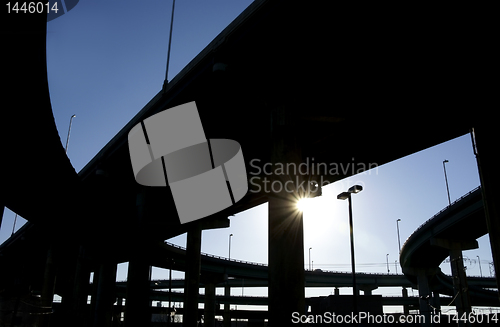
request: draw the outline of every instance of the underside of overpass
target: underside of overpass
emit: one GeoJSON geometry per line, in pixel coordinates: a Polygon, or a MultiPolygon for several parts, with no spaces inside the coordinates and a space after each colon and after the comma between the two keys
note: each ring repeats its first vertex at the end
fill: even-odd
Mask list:
{"type": "MultiPolygon", "coordinates": [[[[269,298],[270,324],[276,325],[290,317],[291,312],[304,310],[304,288],[302,219],[292,204],[303,194],[251,192],[233,206],[202,220],[180,225],[169,188],[144,187],[135,182],[126,138],[130,129],[141,121],[163,110],[195,100],[207,137],[233,139],[241,144],[248,172],[250,161],[256,159],[263,163],[306,163],[345,164],[354,162],[380,165],[467,133],[475,127],[480,171],[494,260],[498,268],[499,238],[499,220],[496,208],[498,173],[494,166],[496,149],[494,129],[489,128],[495,114],[489,107],[488,95],[492,88],[478,72],[486,71],[485,61],[475,61],[461,50],[465,46],[475,48],[479,54],[488,53],[489,43],[481,39],[483,25],[466,25],[451,32],[447,26],[455,26],[453,17],[430,17],[424,27],[418,15],[394,15],[383,12],[373,16],[373,8],[344,8],[280,1],[255,1],[170,82],[77,174],[65,154],[57,133],[51,109],[45,58],[46,24],[44,15],[9,16],[6,22],[7,62],[13,63],[3,75],[5,88],[4,101],[16,105],[2,112],[2,119],[15,129],[24,131],[12,139],[6,128],[1,131],[2,149],[7,159],[1,161],[1,172],[9,172],[2,181],[0,203],[30,221],[24,230],[1,247],[10,268],[2,271],[2,281],[13,286],[12,279],[21,281],[11,290],[15,295],[38,283],[49,300],[53,285],[74,312],[80,312],[85,291],[78,287],[91,271],[100,272],[102,300],[97,305],[94,321],[105,321],[111,295],[108,283],[116,272],[116,262],[130,261],[128,291],[138,301],[128,304],[128,325],[146,324],[147,317],[140,313],[147,304],[148,267],[159,259],[150,248],[168,238],[188,231],[188,255],[192,261],[190,284],[199,284],[198,261],[201,229],[228,227],[228,216],[269,201],[269,298]],[[22,241],[30,237],[38,239],[37,248],[29,247],[22,241]],[[34,170],[33,157],[38,159],[34,170]]],[[[286,176],[280,181],[317,179],[332,182],[350,176],[352,171],[333,174],[286,176]]],[[[188,327],[196,321],[186,321],[188,327]]],[[[284,176],[270,176],[275,180],[284,176]]]]}
{"type": "Polygon", "coordinates": [[[455,201],[420,226],[407,240],[403,246],[400,255],[401,266],[404,273],[418,287],[420,299],[419,307],[422,314],[426,315],[428,322],[433,310],[427,299],[434,296],[438,297],[440,293],[453,296],[453,302],[459,315],[471,314],[473,304],[479,303],[481,297],[488,298],[495,306],[500,305],[498,298],[498,290],[494,292],[468,285],[464,267],[462,251],[478,248],[477,239],[488,233],[487,222],[484,218],[485,213],[481,187],[478,187],[455,201]],[[450,258],[452,278],[445,276],[440,270],[439,266],[446,258],[450,258]]]}

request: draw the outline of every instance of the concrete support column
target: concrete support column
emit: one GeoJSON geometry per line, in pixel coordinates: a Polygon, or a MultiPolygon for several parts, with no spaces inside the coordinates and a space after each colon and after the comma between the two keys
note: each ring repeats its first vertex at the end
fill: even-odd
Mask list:
{"type": "Polygon", "coordinates": [[[125,308],[125,327],[145,326],[150,326],[151,322],[151,313],[149,305],[149,294],[150,286],[149,275],[150,267],[147,261],[144,257],[144,254],[136,253],[134,257],[129,262],[127,282],[127,292],[125,308]]]}
{"type": "MultiPolygon", "coordinates": [[[[225,303],[224,306],[224,315],[223,317],[224,327],[231,327],[230,307],[230,303],[225,303]]],[[[226,283],[224,291],[224,296],[228,298],[228,301],[231,294],[230,293],[231,289],[229,285],[226,283]]]]}
{"type": "MultiPolygon", "coordinates": [[[[269,327],[277,327],[292,325],[292,313],[297,312],[305,315],[305,282],[304,259],[303,214],[297,208],[297,201],[309,191],[307,180],[310,176],[303,176],[300,170],[286,174],[276,174],[266,177],[271,179],[271,184],[267,185],[268,195],[269,224],[268,229],[268,258],[269,264],[268,269],[269,327]]],[[[299,123],[289,107],[294,105],[289,103],[271,109],[271,135],[273,139],[273,147],[269,156],[273,164],[294,165],[297,169],[303,162],[300,135],[296,130],[299,123]]]]}
{"type": "Polygon", "coordinates": [[[205,284],[205,290],[204,313],[204,326],[209,327],[215,327],[215,321],[216,299],[216,289],[214,283],[209,282],[205,284]]]}
{"type": "MultiPolygon", "coordinates": [[[[52,244],[47,252],[47,255],[41,294],[41,306],[47,308],[51,308],[53,303],[54,292],[56,281],[56,262],[55,250],[52,244]]],[[[40,327],[49,327],[52,316],[52,314],[46,314],[41,316],[40,323],[40,327]]]]}
{"type": "Polygon", "coordinates": [[[225,274],[206,273],[206,272],[201,275],[201,281],[205,286],[204,314],[204,326],[215,327],[216,300],[216,284],[221,283],[225,280],[225,274]]]}
{"type": "Polygon", "coordinates": [[[431,315],[432,311],[429,304],[431,293],[429,286],[428,276],[424,270],[419,270],[417,273],[417,279],[419,295],[419,306],[420,314],[424,316],[425,320],[422,326],[431,326],[431,315]]]}
{"type": "Polygon", "coordinates": [[[358,285],[359,289],[363,291],[363,295],[372,295],[372,291],[378,288],[376,285],[358,285]]]}
{"type": "Polygon", "coordinates": [[[116,310],[114,310],[113,315],[113,327],[119,327],[121,323],[120,322],[121,316],[123,309],[123,299],[121,298],[117,298],[117,301],[116,310]]]}
{"type": "MultiPolygon", "coordinates": [[[[470,299],[464,265],[463,260],[462,251],[459,249],[451,249],[450,252],[450,263],[452,271],[453,286],[454,290],[455,298],[455,304],[457,312],[459,317],[462,317],[464,313],[470,313],[472,309],[471,306],[470,299]]],[[[460,319],[458,324],[460,327],[471,325],[461,320],[460,319]]]]}
{"type": "Polygon", "coordinates": [[[200,225],[195,225],[194,228],[187,233],[186,263],[185,282],[185,288],[184,292],[185,296],[183,320],[183,326],[188,327],[196,327],[198,319],[198,303],[199,289],[201,265],[201,245],[202,231],[200,225]]]}
{"type": "MultiPolygon", "coordinates": [[[[408,290],[405,288],[403,288],[402,291],[402,296],[405,301],[408,297],[408,290]]],[[[403,306],[404,313],[405,315],[409,315],[409,305],[405,304],[403,306]]]]}
{"type": "Polygon", "coordinates": [[[99,271],[101,270],[97,269],[94,272],[92,284],[91,295],[90,311],[90,315],[89,319],[92,319],[93,316],[95,311],[97,298],[98,289],[99,271]]]}
{"type": "Polygon", "coordinates": [[[0,204],[0,230],[1,230],[3,218],[5,206],[1,203],[0,204]]]}
{"type": "MultiPolygon", "coordinates": [[[[450,263],[451,267],[456,309],[460,318],[465,313],[470,313],[472,309],[470,299],[463,260],[462,250],[477,249],[478,245],[477,241],[472,241],[456,242],[451,240],[436,238],[431,239],[431,244],[442,247],[449,250],[450,256],[450,263]]],[[[469,325],[460,320],[459,322],[459,326],[467,326],[469,325]]]]}
{"type": "Polygon", "coordinates": [[[79,246],[76,250],[77,254],[72,267],[71,264],[71,260],[65,260],[66,269],[70,269],[66,273],[71,275],[72,277],[67,280],[66,291],[62,299],[63,312],[65,321],[66,321],[76,327],[82,327],[88,325],[89,311],[87,305],[87,299],[89,292],[90,269],[88,264],[88,260],[86,256],[86,250],[84,246],[79,246]]]}
{"type": "Polygon", "coordinates": [[[440,296],[439,292],[434,291],[433,293],[432,304],[434,308],[435,312],[433,313],[437,314],[440,314],[441,312],[440,296]]]}
{"type": "Polygon", "coordinates": [[[115,301],[115,287],[117,267],[117,263],[105,263],[100,265],[99,272],[99,276],[97,288],[97,293],[95,309],[93,320],[93,327],[112,327],[113,305],[115,301]]]}
{"type": "Polygon", "coordinates": [[[281,194],[283,197],[269,197],[269,211],[269,285],[268,289],[269,297],[269,327],[284,326],[291,323],[292,312],[305,313],[305,285],[303,239],[303,220],[302,212],[299,212],[296,207],[296,200],[292,194],[281,194]]]}
{"type": "Polygon", "coordinates": [[[492,254],[496,274],[497,288],[500,289],[500,255],[500,207],[499,209],[500,191],[497,185],[500,185],[500,172],[498,169],[498,135],[497,137],[498,123],[493,119],[495,126],[488,126],[486,122],[474,127],[473,139],[475,144],[475,150],[482,190],[482,194],[492,254]]]}

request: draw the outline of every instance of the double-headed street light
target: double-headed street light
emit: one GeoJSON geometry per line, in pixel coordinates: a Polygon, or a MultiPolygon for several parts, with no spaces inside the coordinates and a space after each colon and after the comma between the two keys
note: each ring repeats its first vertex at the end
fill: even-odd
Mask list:
{"type": "Polygon", "coordinates": [[[353,291],[353,310],[354,314],[357,314],[357,298],[358,292],[356,283],[355,262],[354,248],[353,229],[352,211],[351,196],[352,193],[356,194],[363,190],[362,186],[358,185],[354,185],[345,192],[340,193],[337,197],[337,199],[344,200],[348,199],[349,211],[350,238],[351,248],[351,263],[352,269],[353,291]]]}

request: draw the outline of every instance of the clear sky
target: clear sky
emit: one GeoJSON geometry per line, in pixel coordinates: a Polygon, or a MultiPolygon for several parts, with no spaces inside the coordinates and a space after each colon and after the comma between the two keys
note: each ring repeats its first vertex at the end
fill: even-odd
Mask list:
{"type": "MultiPolygon", "coordinates": [[[[80,171],[107,142],[161,89],[165,75],[168,39],[172,0],[83,0],[69,13],[48,23],[47,42],[48,78],[53,111],[62,144],[65,144],[71,115],[76,114],[72,126],[68,155],[76,171],[80,171]]],[[[322,197],[312,200],[313,208],[306,209],[304,216],[304,264],[307,269],[310,249],[314,268],[350,272],[350,262],[347,201],[336,200],[336,195],[355,184],[363,184],[364,190],[352,197],[353,203],[354,231],[357,271],[387,273],[386,257],[389,253],[390,272],[395,273],[399,253],[396,220],[400,219],[401,244],[420,225],[448,204],[442,161],[448,159],[447,169],[451,201],[458,198],[479,185],[479,177],[469,134],[445,143],[338,182],[324,188],[322,197]]],[[[170,80],[252,2],[248,0],[187,1],[176,1],[169,80],[170,80]]],[[[267,264],[267,205],[260,206],[232,217],[230,229],[203,231],[202,252],[227,257],[229,234],[233,234],[231,252],[231,258],[267,264]]],[[[479,275],[477,256],[481,258],[482,274],[489,276],[489,263],[492,259],[488,236],[479,239],[480,249],[463,252],[467,259],[467,275],[479,275]]],[[[12,233],[14,213],[6,209],[0,235],[1,243],[12,233]]],[[[326,295],[332,293],[330,289],[308,291],[307,295],[326,295]]],[[[117,280],[126,279],[126,265],[120,265],[117,280]]],[[[168,241],[185,246],[185,234],[168,241]]],[[[155,270],[154,278],[168,278],[165,271],[155,270]]],[[[245,294],[259,293],[263,290],[245,290],[245,294]]],[[[443,271],[449,274],[449,264],[442,264],[443,271]]],[[[22,225],[22,218],[18,223],[16,229],[22,225]]]]}

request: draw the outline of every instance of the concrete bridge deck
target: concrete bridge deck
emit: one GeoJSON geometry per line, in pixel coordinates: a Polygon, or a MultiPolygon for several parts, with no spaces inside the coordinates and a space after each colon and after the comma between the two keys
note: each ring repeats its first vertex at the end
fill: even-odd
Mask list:
{"type": "MultiPolygon", "coordinates": [[[[422,16],[427,17],[429,10],[412,16],[415,7],[401,15],[357,7],[349,10],[301,2],[259,0],[254,2],[172,80],[168,82],[148,104],[77,174],[65,154],[52,115],[46,65],[46,17],[42,15],[9,15],[5,21],[5,61],[3,101],[13,105],[2,112],[2,121],[8,122],[10,129],[0,129],[4,156],[0,169],[4,174],[0,189],[0,208],[7,207],[28,220],[29,226],[2,247],[2,262],[1,281],[14,295],[24,294],[31,288],[44,288],[44,306],[52,306],[51,289],[63,295],[67,316],[71,312],[84,325],[86,311],[82,304],[87,295],[85,286],[91,271],[101,272],[99,304],[92,316],[104,324],[113,288],[117,262],[129,261],[129,298],[127,326],[145,325],[149,318],[143,313],[148,305],[148,266],[158,264],[154,252],[163,250],[159,242],[188,231],[189,310],[196,311],[201,229],[228,227],[227,217],[267,201],[269,205],[269,289],[270,321],[277,324],[288,320],[291,312],[304,310],[303,239],[291,235],[302,235],[302,219],[293,219],[284,234],[281,225],[285,219],[298,216],[288,205],[297,199],[297,194],[271,193],[250,193],[235,205],[198,223],[180,224],[169,189],[141,187],[134,180],[126,138],[132,126],[156,113],[190,101],[196,101],[207,137],[234,139],[242,145],[247,167],[251,159],[299,164],[314,156],[316,163],[350,163],[354,156],[358,162],[383,164],[475,130],[479,167],[496,271],[500,271],[500,220],[497,207],[499,176],[496,164],[497,151],[496,118],[487,94],[494,91],[490,80],[480,75],[491,70],[484,58],[491,41],[483,35],[489,29],[470,24],[462,30],[450,32],[447,26],[462,26],[461,14],[431,17],[422,25],[422,16]],[[464,47],[476,49],[477,57],[463,51],[464,47]],[[228,70],[215,69],[222,63],[228,70]],[[141,253],[150,253],[152,257],[142,257],[141,253]],[[22,131],[13,137],[11,130],[22,131]]],[[[350,176],[350,172],[322,176],[331,182],[350,176]]],[[[190,327],[197,323],[192,320],[184,322],[190,327]]]]}

